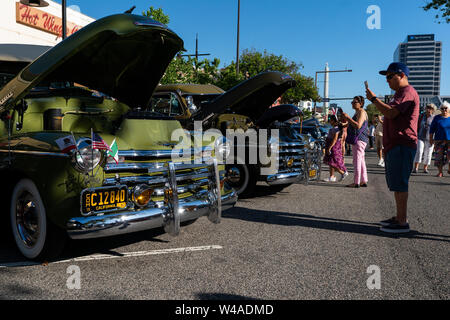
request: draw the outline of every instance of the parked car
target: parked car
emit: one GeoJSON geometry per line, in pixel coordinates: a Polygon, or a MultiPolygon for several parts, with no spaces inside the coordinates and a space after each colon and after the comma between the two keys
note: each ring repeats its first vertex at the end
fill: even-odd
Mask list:
{"type": "Polygon", "coordinates": [[[325,141],[328,134],[329,129],[331,128],[330,125],[326,124],[322,124],[316,119],[312,118],[302,122],[302,124],[293,124],[293,128],[294,127],[296,131],[300,131],[305,134],[307,134],[314,138],[324,149],[325,145],[325,141]]]}
{"type": "MultiPolygon", "coordinates": [[[[273,102],[287,90],[296,85],[295,81],[289,76],[279,72],[264,72],[239,84],[226,92],[214,85],[175,84],[161,85],[157,87],[152,98],[152,110],[168,114],[167,110],[181,122],[186,129],[191,130],[195,129],[195,121],[200,121],[204,130],[214,128],[220,130],[225,137],[228,129],[242,129],[246,134],[251,129],[255,129],[258,133],[263,129],[268,129],[270,143],[272,128],[279,131],[278,171],[271,174],[264,174],[265,169],[268,165],[262,164],[259,158],[251,164],[248,156],[251,152],[259,154],[260,148],[272,148],[264,140],[256,143],[245,142],[246,155],[243,159],[236,157],[226,160],[227,180],[236,190],[239,194],[248,195],[253,192],[257,181],[264,181],[279,190],[293,183],[307,182],[318,179],[320,174],[320,149],[316,145],[313,138],[296,132],[290,125],[282,122],[293,117],[299,116],[301,112],[295,105],[282,105],[270,108],[273,102]],[[166,106],[161,109],[160,105],[166,106]]],[[[242,145],[233,141],[234,155],[238,154],[237,149],[242,145]]]]}
{"type": "MultiPolygon", "coordinates": [[[[178,235],[181,222],[192,221],[203,215],[216,224],[221,220],[221,212],[233,206],[237,200],[236,192],[225,182],[225,168],[212,159],[207,163],[175,162],[171,156],[181,151],[173,149],[177,142],[171,140],[171,132],[176,129],[183,131],[179,122],[170,116],[149,112],[135,111],[147,107],[153,91],[174,55],[183,48],[183,41],[172,31],[160,23],[142,16],[127,14],[119,14],[100,19],[85,27],[46,52],[23,69],[0,89],[0,167],[2,204],[9,205],[8,214],[17,249],[27,258],[40,260],[55,257],[61,250],[67,235],[74,239],[97,238],[163,227],[170,235],[178,235]]],[[[200,157],[197,152],[191,159],[200,157]]]]}

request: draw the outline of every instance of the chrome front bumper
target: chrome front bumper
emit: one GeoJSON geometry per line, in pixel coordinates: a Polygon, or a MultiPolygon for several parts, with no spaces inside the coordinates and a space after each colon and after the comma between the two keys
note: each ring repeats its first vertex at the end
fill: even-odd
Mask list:
{"type": "Polygon", "coordinates": [[[297,184],[302,183],[307,184],[311,181],[320,181],[321,167],[320,163],[321,161],[321,152],[317,150],[315,151],[309,150],[305,153],[303,153],[304,160],[302,163],[302,167],[292,171],[293,172],[281,172],[276,174],[270,175],[265,178],[266,183],[270,185],[292,184],[295,183],[297,184]],[[317,173],[312,177],[308,174],[313,170],[317,173]]]}
{"type": "Polygon", "coordinates": [[[167,232],[173,235],[177,235],[181,222],[192,220],[202,216],[206,216],[214,223],[220,222],[220,212],[231,208],[236,204],[238,196],[236,192],[233,190],[228,193],[221,196],[221,207],[217,208],[217,201],[209,199],[194,199],[194,197],[178,200],[178,210],[172,210],[168,207],[150,208],[137,211],[128,211],[100,216],[80,217],[70,219],[67,223],[67,231],[70,238],[75,239],[85,239],[105,237],[147,230],[157,228],[164,227],[167,232]]]}
{"type": "Polygon", "coordinates": [[[304,174],[300,172],[292,172],[290,173],[281,173],[268,176],[267,176],[266,180],[267,184],[272,185],[270,186],[274,185],[289,184],[298,183],[303,180],[304,174]]]}
{"type": "MultiPolygon", "coordinates": [[[[207,166],[207,170],[186,176],[177,174],[176,169],[195,168],[203,168],[204,164],[195,165],[169,162],[164,168],[157,168],[158,171],[165,170],[168,175],[158,178],[167,184],[164,190],[164,201],[153,202],[148,208],[138,209],[129,201],[128,207],[124,211],[107,214],[98,214],[90,216],[75,217],[68,220],[66,227],[69,236],[73,239],[82,239],[103,237],[134,232],[163,227],[166,232],[174,236],[179,235],[181,222],[192,220],[202,216],[207,216],[212,223],[219,223],[221,218],[221,212],[235,205],[237,201],[237,193],[232,189],[227,191],[221,196],[221,182],[219,174],[217,161],[215,158],[212,164],[207,166]],[[186,178],[190,179],[195,178],[206,180],[208,188],[194,193],[184,199],[179,192],[178,183],[186,178]]],[[[149,185],[152,181],[147,177],[149,185]]]]}

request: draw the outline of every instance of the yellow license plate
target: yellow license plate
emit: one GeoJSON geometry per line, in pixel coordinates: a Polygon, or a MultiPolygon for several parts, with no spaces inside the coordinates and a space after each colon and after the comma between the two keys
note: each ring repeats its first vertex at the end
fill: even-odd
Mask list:
{"type": "Polygon", "coordinates": [[[309,170],[309,177],[311,178],[316,176],[316,170],[309,170]]]}
{"type": "Polygon", "coordinates": [[[86,214],[97,212],[111,211],[113,210],[126,208],[128,200],[128,190],[126,186],[115,186],[111,187],[92,189],[87,189],[82,192],[81,199],[81,213],[86,214]]]}

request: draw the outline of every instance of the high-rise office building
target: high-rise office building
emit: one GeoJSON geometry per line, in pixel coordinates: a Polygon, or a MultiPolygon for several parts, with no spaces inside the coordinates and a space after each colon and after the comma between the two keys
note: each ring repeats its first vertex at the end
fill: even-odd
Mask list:
{"type": "Polygon", "coordinates": [[[406,64],[410,70],[409,83],[416,89],[420,96],[440,96],[440,90],[441,69],[442,43],[439,41],[435,41],[435,34],[426,34],[424,35],[408,35],[405,42],[399,44],[394,54],[394,61],[406,64]]]}

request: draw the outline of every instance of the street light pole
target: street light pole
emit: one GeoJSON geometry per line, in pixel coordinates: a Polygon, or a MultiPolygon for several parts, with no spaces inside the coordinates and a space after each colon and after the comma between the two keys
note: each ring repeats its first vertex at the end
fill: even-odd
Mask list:
{"type": "Polygon", "coordinates": [[[66,0],[62,0],[62,40],[64,40],[67,36],[67,23],[66,0]]]}
{"type": "Polygon", "coordinates": [[[239,72],[239,49],[240,25],[240,0],[238,0],[238,12],[237,29],[237,46],[236,63],[236,76],[238,76],[239,72]]]}
{"type": "MultiPolygon", "coordinates": [[[[345,72],[352,72],[352,70],[325,70],[323,71],[316,71],[315,74],[315,87],[317,90],[317,77],[318,73],[324,73],[328,74],[328,73],[345,72]]],[[[316,100],[314,103],[314,115],[316,112],[316,100]]]]}

